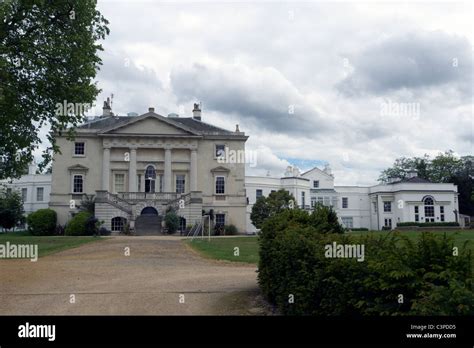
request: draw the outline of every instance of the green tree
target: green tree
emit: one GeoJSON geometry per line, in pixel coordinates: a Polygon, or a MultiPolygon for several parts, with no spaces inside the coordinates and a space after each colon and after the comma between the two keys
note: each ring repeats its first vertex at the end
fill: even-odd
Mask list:
{"type": "Polygon", "coordinates": [[[321,203],[317,203],[314,208],[314,210],[311,216],[312,225],[321,233],[344,233],[344,229],[340,223],[339,223],[337,215],[335,211],[330,207],[325,206],[321,203]]]}
{"type": "Polygon", "coordinates": [[[105,39],[109,32],[108,22],[97,9],[96,0],[83,0],[79,1],[65,0],[0,1],[0,139],[0,179],[20,176],[23,171],[33,158],[32,152],[40,143],[40,130],[46,126],[51,127],[47,138],[52,145],[43,152],[42,169],[50,162],[53,153],[59,151],[54,135],[66,132],[70,139],[74,134],[70,127],[82,123],[87,106],[91,106],[100,91],[93,80],[101,63],[98,53],[102,48],[98,41],[105,39]]]}
{"type": "Polygon", "coordinates": [[[267,197],[263,197],[258,198],[252,208],[251,216],[250,217],[253,225],[260,229],[265,220],[274,215],[282,211],[287,209],[291,209],[296,207],[296,201],[294,197],[287,191],[281,188],[279,191],[273,192],[267,197]]]}
{"type": "Polygon", "coordinates": [[[5,229],[9,230],[16,225],[25,221],[23,205],[22,199],[19,193],[15,191],[8,192],[3,190],[0,194],[0,226],[5,229]]]}
{"type": "Polygon", "coordinates": [[[179,226],[179,218],[177,214],[176,214],[174,210],[171,210],[167,212],[165,216],[165,224],[167,228],[169,234],[173,234],[174,233],[178,230],[179,226]]]}

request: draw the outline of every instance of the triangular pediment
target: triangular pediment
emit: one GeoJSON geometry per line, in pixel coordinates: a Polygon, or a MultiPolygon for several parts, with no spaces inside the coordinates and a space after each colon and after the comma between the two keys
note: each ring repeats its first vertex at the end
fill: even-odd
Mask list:
{"type": "Polygon", "coordinates": [[[210,171],[214,173],[215,172],[226,172],[226,173],[230,172],[230,169],[227,168],[222,166],[217,166],[219,167],[212,168],[210,171]]]}
{"type": "Polygon", "coordinates": [[[171,120],[168,118],[151,112],[131,119],[127,122],[114,125],[102,130],[100,134],[120,134],[143,135],[174,135],[172,136],[181,135],[198,135],[197,133],[189,128],[171,120]]]}

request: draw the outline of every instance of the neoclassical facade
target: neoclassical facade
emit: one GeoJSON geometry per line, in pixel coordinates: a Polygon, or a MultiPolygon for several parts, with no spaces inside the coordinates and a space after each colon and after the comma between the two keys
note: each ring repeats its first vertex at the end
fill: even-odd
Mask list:
{"type": "Polygon", "coordinates": [[[250,218],[252,207],[258,197],[267,196],[273,191],[284,189],[290,192],[294,196],[299,207],[309,210],[317,203],[333,207],[343,225],[348,228],[366,228],[371,230],[392,229],[402,222],[456,222],[463,223],[460,218],[457,186],[450,183],[433,183],[418,177],[414,171],[407,179],[394,181],[390,183],[371,186],[334,186],[334,177],[328,165],[322,170],[316,167],[302,174],[290,167],[283,177],[268,177],[246,176],[246,186],[249,204],[247,208],[247,231],[255,233],[256,229],[252,224],[250,218]]]}
{"type": "Polygon", "coordinates": [[[246,201],[244,184],[245,172],[244,163],[222,163],[218,159],[219,152],[224,149],[245,150],[245,143],[248,137],[238,130],[228,131],[206,123],[202,120],[200,106],[195,104],[192,117],[180,117],[173,113],[166,117],[158,114],[151,107],[146,114],[138,116],[114,116],[108,100],[104,105],[104,114],[76,128],[76,138],[71,141],[62,136],[57,137],[62,154],[55,154],[52,173],[52,187],[50,207],[57,211],[59,223],[64,224],[77,212],[77,206],[86,194],[96,196],[95,215],[109,229],[118,232],[127,222],[136,233],[159,233],[162,218],[167,208],[171,206],[178,210],[183,225],[191,225],[201,220],[203,210],[208,211],[212,209],[217,223],[235,225],[239,231],[245,232],[245,217],[246,201]]]}

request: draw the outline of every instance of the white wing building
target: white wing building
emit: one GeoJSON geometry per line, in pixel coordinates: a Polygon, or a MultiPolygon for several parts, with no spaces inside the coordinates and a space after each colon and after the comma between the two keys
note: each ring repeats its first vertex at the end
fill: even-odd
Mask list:
{"type": "Polygon", "coordinates": [[[247,232],[255,232],[256,228],[252,224],[250,218],[252,207],[258,197],[267,196],[273,191],[284,189],[291,193],[295,198],[298,206],[309,210],[318,202],[334,208],[337,213],[342,224],[348,228],[366,228],[372,230],[380,230],[384,228],[394,229],[398,223],[407,222],[458,222],[459,218],[458,195],[457,186],[449,183],[432,183],[416,176],[416,172],[410,173],[409,178],[385,184],[364,187],[360,186],[334,186],[334,177],[327,165],[323,170],[316,167],[301,174],[289,167],[284,177],[278,178],[271,177],[245,176],[246,188],[248,200],[247,213],[247,232]]]}

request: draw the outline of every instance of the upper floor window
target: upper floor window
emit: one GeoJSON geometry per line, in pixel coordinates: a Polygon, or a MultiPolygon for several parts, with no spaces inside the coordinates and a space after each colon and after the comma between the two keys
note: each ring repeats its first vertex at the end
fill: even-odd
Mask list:
{"type": "Polygon", "coordinates": [[[73,193],[83,193],[83,186],[84,184],[83,175],[74,175],[73,178],[73,193]]]}
{"type": "Polygon", "coordinates": [[[221,176],[217,176],[219,177],[216,177],[216,194],[225,194],[225,177],[221,176]]]}
{"type": "Polygon", "coordinates": [[[348,208],[348,197],[342,197],[342,208],[348,208]]]}
{"type": "Polygon", "coordinates": [[[383,202],[384,206],[384,212],[391,212],[391,202],[389,201],[385,201],[383,202]]]}
{"type": "Polygon", "coordinates": [[[314,180],[313,183],[313,188],[319,188],[319,181],[318,180],[314,180]]]}
{"type": "Polygon", "coordinates": [[[184,193],[185,191],[185,175],[176,175],[176,193],[184,193]]]}
{"type": "Polygon", "coordinates": [[[37,190],[36,195],[36,199],[39,203],[40,202],[44,200],[44,188],[42,187],[38,187],[37,190]]]}
{"type": "Polygon", "coordinates": [[[77,156],[85,156],[85,142],[75,142],[74,149],[74,155],[77,156]]]}
{"type": "Polygon", "coordinates": [[[256,192],[256,199],[257,199],[263,196],[263,191],[261,189],[257,189],[256,192]]]}
{"type": "Polygon", "coordinates": [[[27,188],[22,188],[21,192],[22,196],[22,201],[25,202],[27,201],[27,188]]]}
{"type": "Polygon", "coordinates": [[[216,158],[225,156],[225,145],[223,144],[216,144],[215,147],[215,156],[216,158]]]}

